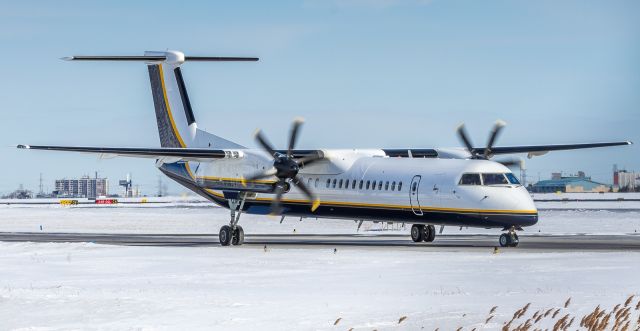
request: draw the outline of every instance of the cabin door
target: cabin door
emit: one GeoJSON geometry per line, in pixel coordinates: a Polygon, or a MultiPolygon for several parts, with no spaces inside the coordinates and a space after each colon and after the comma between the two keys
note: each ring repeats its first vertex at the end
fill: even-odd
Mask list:
{"type": "Polygon", "coordinates": [[[419,199],[419,187],[421,179],[421,175],[415,175],[412,180],[409,188],[410,194],[410,202],[413,213],[420,216],[423,215],[420,204],[419,199]]]}

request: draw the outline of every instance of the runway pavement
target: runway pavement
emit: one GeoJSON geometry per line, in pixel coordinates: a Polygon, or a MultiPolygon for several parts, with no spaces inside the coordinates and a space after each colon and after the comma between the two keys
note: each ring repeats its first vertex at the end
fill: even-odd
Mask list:
{"type": "MultiPolygon", "coordinates": [[[[246,235],[244,247],[263,246],[289,248],[333,248],[406,249],[432,251],[488,250],[498,245],[498,232],[494,235],[438,235],[433,243],[413,243],[408,235],[392,234],[254,234],[246,235]]],[[[0,232],[0,241],[11,242],[86,242],[115,245],[146,246],[219,246],[217,235],[205,234],[135,234],[79,233],[11,232],[0,232]]],[[[585,234],[567,235],[521,235],[519,248],[502,248],[517,251],[582,251],[586,250],[611,251],[640,251],[640,235],[589,235],[585,234]]]]}

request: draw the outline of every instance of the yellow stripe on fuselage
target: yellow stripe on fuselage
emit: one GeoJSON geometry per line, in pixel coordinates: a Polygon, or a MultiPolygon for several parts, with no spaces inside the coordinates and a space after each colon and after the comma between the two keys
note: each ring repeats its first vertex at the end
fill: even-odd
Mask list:
{"type": "Polygon", "coordinates": [[[169,118],[171,125],[176,136],[182,148],[186,148],[186,145],[181,137],[179,132],[174,121],[168,100],[164,78],[162,64],[159,64],[159,68],[161,84],[165,103],[169,118]]]}
{"type": "Polygon", "coordinates": [[[227,178],[223,177],[203,176],[198,176],[195,178],[200,179],[212,180],[225,181],[241,182],[260,183],[271,184],[276,183],[276,181],[270,180],[244,180],[240,178],[227,178]]]}

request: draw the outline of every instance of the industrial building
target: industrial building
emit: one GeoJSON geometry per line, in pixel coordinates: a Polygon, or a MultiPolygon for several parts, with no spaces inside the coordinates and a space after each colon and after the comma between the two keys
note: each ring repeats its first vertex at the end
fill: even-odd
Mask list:
{"type": "Polygon", "coordinates": [[[91,198],[95,198],[101,196],[108,196],[108,178],[97,178],[97,176],[93,178],[88,176],[84,176],[78,179],[61,179],[55,180],[55,189],[54,194],[59,197],[91,198]]]}
{"type": "Polygon", "coordinates": [[[529,187],[529,190],[533,193],[554,193],[558,192],[569,193],[596,192],[609,192],[612,188],[608,185],[591,180],[591,177],[587,177],[584,172],[580,171],[576,176],[562,176],[561,173],[553,173],[551,180],[541,180],[529,187]]]}

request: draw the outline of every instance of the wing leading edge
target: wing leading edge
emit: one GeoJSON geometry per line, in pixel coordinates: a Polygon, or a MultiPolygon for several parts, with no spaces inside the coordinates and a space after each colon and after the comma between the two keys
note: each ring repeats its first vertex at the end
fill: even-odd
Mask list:
{"type": "MultiPolygon", "coordinates": [[[[220,150],[185,148],[136,148],[88,147],[52,146],[29,145],[18,145],[17,148],[24,149],[76,152],[98,154],[105,158],[118,156],[159,159],[164,159],[167,163],[181,160],[204,161],[214,159],[221,159],[227,157],[234,157],[230,151],[220,150]]],[[[619,142],[612,142],[569,144],[539,145],[496,147],[491,148],[489,155],[528,153],[528,157],[543,155],[551,151],[571,150],[631,145],[631,141],[621,141],[619,142]]],[[[391,157],[438,157],[439,154],[436,149],[384,149],[385,153],[391,157]]],[[[305,156],[319,151],[307,150],[294,150],[293,155],[305,156]]],[[[485,148],[474,148],[474,151],[479,154],[484,154],[485,148]]]]}
{"type": "MultiPolygon", "coordinates": [[[[629,141],[621,141],[619,142],[584,143],[578,144],[563,144],[541,145],[518,146],[498,147],[492,147],[489,154],[493,155],[506,154],[528,153],[529,157],[543,155],[551,151],[570,150],[596,148],[618,146],[630,145],[633,143],[629,141]]],[[[474,148],[475,153],[484,154],[486,148],[474,148]]]]}
{"type": "Polygon", "coordinates": [[[176,161],[181,160],[188,160],[199,161],[226,158],[229,152],[221,150],[182,148],[135,148],[87,147],[51,146],[25,145],[18,145],[17,148],[24,149],[74,152],[98,154],[104,157],[112,157],[119,156],[145,158],[160,159],[176,161]]]}

